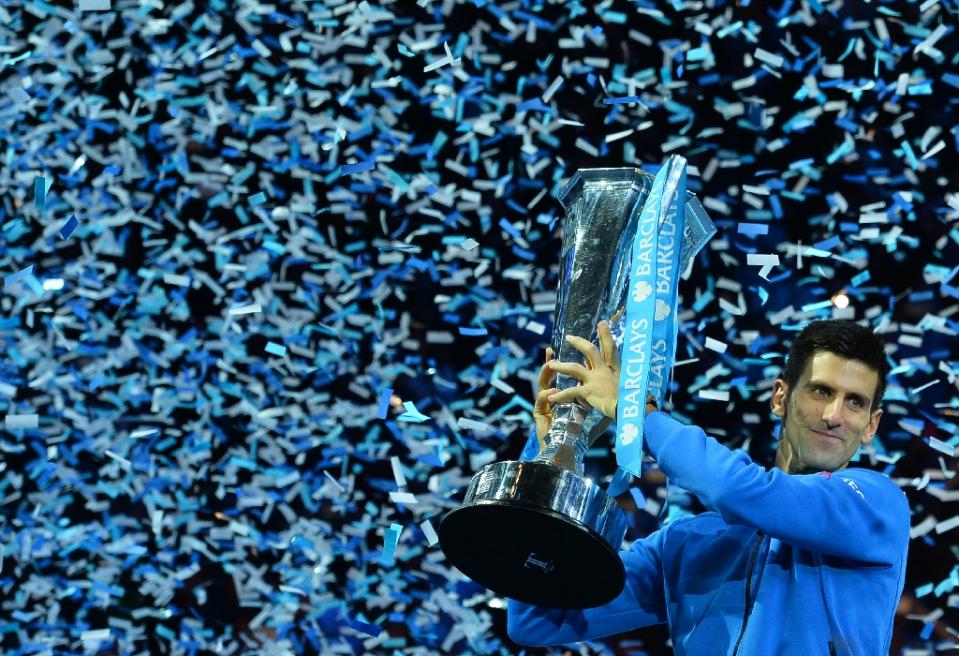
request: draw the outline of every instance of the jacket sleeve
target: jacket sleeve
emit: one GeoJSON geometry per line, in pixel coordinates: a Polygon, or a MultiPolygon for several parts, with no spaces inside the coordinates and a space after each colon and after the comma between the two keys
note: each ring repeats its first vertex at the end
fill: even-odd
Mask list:
{"type": "Polygon", "coordinates": [[[623,590],[617,598],[605,605],[583,610],[558,609],[534,606],[510,599],[507,606],[507,631],[510,638],[518,644],[528,646],[542,646],[557,645],[604,637],[640,627],[666,622],[662,550],[666,530],[674,525],[670,524],[645,538],[634,542],[629,549],[620,551],[626,572],[626,582],[623,590]]]}
{"type": "Polygon", "coordinates": [[[854,469],[793,476],[777,469],[768,470],[752,462],[745,452],[728,449],[696,427],[683,425],[662,412],[651,412],[644,421],[644,440],[660,467],[673,482],[696,495],[704,505],[719,513],[728,523],[751,526],[787,543],[826,554],[879,565],[894,565],[901,559],[909,538],[909,507],[904,493],[884,475],[864,469],[854,469]]]}

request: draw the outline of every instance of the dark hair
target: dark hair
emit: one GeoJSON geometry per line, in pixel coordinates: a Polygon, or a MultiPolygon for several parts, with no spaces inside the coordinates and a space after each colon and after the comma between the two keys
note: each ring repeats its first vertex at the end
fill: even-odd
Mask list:
{"type": "Polygon", "coordinates": [[[870,410],[876,410],[886,390],[886,378],[890,370],[886,357],[882,340],[868,328],[850,320],[821,320],[810,323],[800,331],[791,345],[783,371],[783,378],[791,391],[812,356],[819,351],[827,351],[846,358],[860,361],[878,373],[879,380],[870,410]]]}

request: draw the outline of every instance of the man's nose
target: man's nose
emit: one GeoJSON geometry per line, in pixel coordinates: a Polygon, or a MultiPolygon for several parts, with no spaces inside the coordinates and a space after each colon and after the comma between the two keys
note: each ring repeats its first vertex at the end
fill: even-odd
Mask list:
{"type": "Polygon", "coordinates": [[[830,425],[837,425],[841,423],[841,419],[842,399],[837,396],[829,403],[824,407],[823,416],[823,420],[830,425]]]}

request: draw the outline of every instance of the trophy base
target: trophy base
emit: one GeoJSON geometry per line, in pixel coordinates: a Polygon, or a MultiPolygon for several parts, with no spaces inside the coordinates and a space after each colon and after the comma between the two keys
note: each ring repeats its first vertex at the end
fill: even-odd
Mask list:
{"type": "Polygon", "coordinates": [[[439,525],[438,532],[441,546],[448,559],[469,578],[501,595],[527,603],[552,608],[590,608],[609,602],[619,595],[625,585],[625,570],[618,553],[626,528],[625,515],[614,499],[587,479],[550,463],[509,461],[490,464],[475,475],[468,488],[464,505],[448,513],[439,525]]]}

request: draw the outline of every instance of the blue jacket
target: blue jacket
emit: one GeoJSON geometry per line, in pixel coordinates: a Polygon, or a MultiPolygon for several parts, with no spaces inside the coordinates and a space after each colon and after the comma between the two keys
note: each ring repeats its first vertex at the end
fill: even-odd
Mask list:
{"type": "Polygon", "coordinates": [[[582,610],[549,609],[508,600],[508,633],[515,642],[530,646],[562,644],[607,636],[653,624],[668,622],[675,655],[800,656],[881,656],[889,653],[894,615],[903,589],[911,518],[905,494],[884,475],[861,468],[796,476],[758,466],[744,452],[730,450],[694,426],[684,426],[664,413],[652,412],[644,421],[644,442],[670,481],[696,495],[709,511],[677,519],[620,552],[627,574],[625,589],[616,599],[601,607],[582,610]]]}

